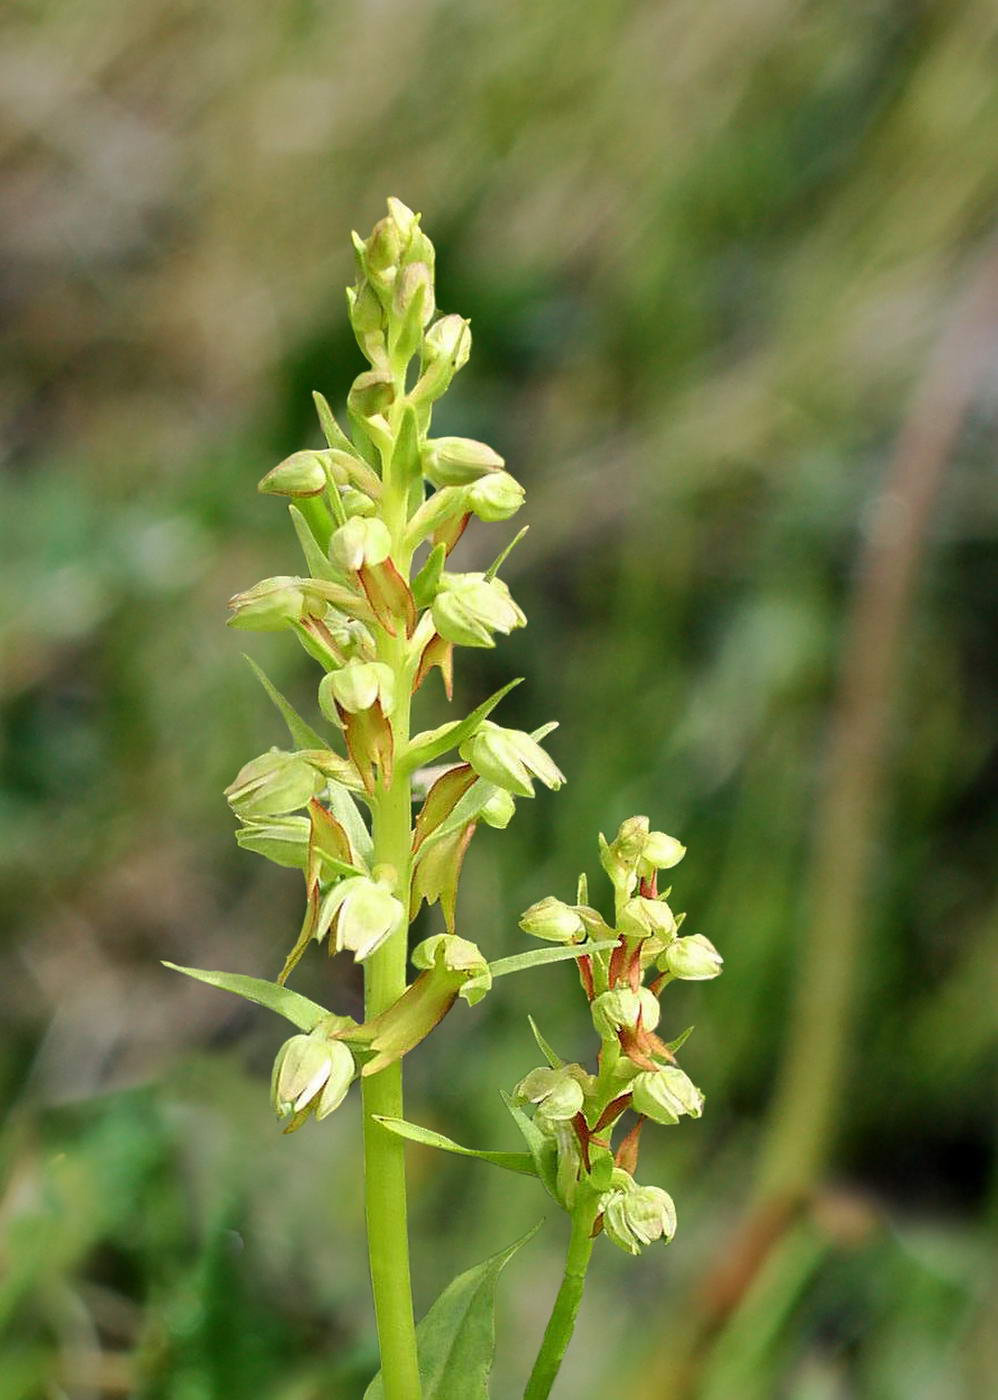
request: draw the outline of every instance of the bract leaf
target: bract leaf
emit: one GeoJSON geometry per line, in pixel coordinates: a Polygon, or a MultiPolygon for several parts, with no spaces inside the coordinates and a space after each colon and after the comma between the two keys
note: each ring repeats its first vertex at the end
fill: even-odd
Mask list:
{"type": "Polygon", "coordinates": [[[559,945],[535,949],[498,960],[489,964],[493,978],[520,971],[533,966],[587,956],[592,953],[617,947],[616,939],[572,945],[559,945]]]}
{"type": "Polygon", "coordinates": [[[470,1149],[439,1133],[403,1119],[374,1115],[375,1119],[389,1131],[408,1140],[463,1156],[475,1158],[520,1174],[536,1176],[537,1172],[530,1154],[470,1149]]]}
{"type": "MultiPolygon", "coordinates": [[[[326,1008],[291,990],[274,982],[238,974],[197,969],[181,966],[164,960],[163,965],[195,979],[233,993],[279,1014],[303,1031],[308,1032],[332,1015],[326,1008]]],[[[335,1018],[347,1024],[351,1018],[335,1018]]]]}
{"type": "Polygon", "coordinates": [[[556,1070],[562,1068],[564,1062],[553,1049],[541,1033],[533,1017],[528,1015],[528,1021],[536,1043],[552,1069],[556,1070]]]}
{"type": "Polygon", "coordinates": [[[307,519],[296,505],[290,504],[288,510],[308,568],[312,577],[343,584],[343,576],[332,564],[320,546],[307,519]]]}
{"type": "MultiPolygon", "coordinates": [[[[539,1224],[510,1246],[454,1279],[443,1292],[417,1327],[417,1340],[423,1400],[488,1400],[488,1384],[495,1348],[494,1308],[496,1287],[500,1273],[509,1260],[537,1231],[539,1224]]],[[[379,1372],[365,1393],[364,1400],[383,1400],[384,1390],[379,1372]]]]}
{"type": "Polygon", "coordinates": [[[510,691],[522,682],[522,678],[516,678],[484,701],[462,720],[449,722],[435,729],[417,734],[412,740],[403,757],[401,764],[404,770],[410,772],[429,763],[460,744],[475,733],[482,723],[510,691]]]}
{"type": "Polygon", "coordinates": [[[540,1180],[553,1199],[561,1205],[557,1189],[557,1150],[554,1139],[543,1134],[530,1117],[513,1100],[509,1095],[501,1090],[501,1096],[505,1105],[528,1147],[540,1180]]]}
{"type": "Polygon", "coordinates": [[[331,747],[330,741],[322,736],[301,717],[287,699],[279,692],[259,665],[249,656],[244,653],[244,657],[269,697],[284,719],[296,748],[303,749],[320,749],[325,750],[331,747]]]}

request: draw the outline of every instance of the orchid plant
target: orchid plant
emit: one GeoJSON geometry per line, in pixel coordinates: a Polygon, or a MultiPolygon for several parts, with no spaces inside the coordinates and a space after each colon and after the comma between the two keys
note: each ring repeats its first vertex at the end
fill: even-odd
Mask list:
{"type": "Polygon", "coordinates": [[[347,292],[349,319],[368,365],[346,396],[347,434],[320,393],[315,398],[326,448],[296,452],[262,478],[260,491],[286,498],[307,573],[266,579],[231,600],[231,627],[292,633],[321,669],[316,705],[329,730],[313,728],[250,662],[288,727],[292,748],[271,750],[246,764],[226,791],[242,847],[303,873],[306,912],[275,980],[186,968],[176,969],[270,1008],[297,1028],[276,1055],[272,1083],[273,1106],[286,1133],[332,1114],[359,1079],[363,1103],[364,1166],[370,1269],[382,1362],[366,1400],[473,1400],[487,1395],[494,1343],[492,1312],[496,1278],[522,1240],[454,1280],[416,1328],[411,1297],[404,1152],[406,1138],[536,1178],[572,1222],[565,1273],[524,1397],[537,1400],[549,1395],[571,1335],[594,1242],[601,1233],[630,1255],[675,1233],[676,1209],[664,1189],[635,1182],[642,1126],[701,1115],[703,1096],[675,1062],[682,1040],[659,1038],[660,994],[672,979],[709,979],[721,971],[721,956],[703,935],[685,936],[657,880],[685,855],[681,843],[634,816],[599,851],[615,897],[611,920],[591,906],[584,876],[572,905],[550,896],[525,911],[520,927],[542,945],[492,961],[457,931],[457,890],[464,855],[479,823],[504,828],[537,782],[556,791],[565,778],[541,744],[554,724],[529,733],[495,724],[491,716],[515,680],[460,719],[414,733],[412,699],[435,669],[450,700],[455,647],[487,647],[527,621],[499,574],[516,536],[486,572],[451,572],[447,560],[472,516],[487,523],[508,521],[522,505],[525,492],[493,449],[469,438],[429,436],[433,407],[470,356],[470,324],[460,316],[436,314],[433,247],[414,212],[390,198],[387,212],[366,240],[354,235],[358,280],[347,292]],[[530,1021],[543,1062],[503,1097],[527,1151],[475,1151],[404,1119],[402,1061],[461,999],[475,1005],[501,976],[565,959],[574,960],[598,1041],[594,1070],[561,1059],[530,1021]],[[363,1023],[300,995],[287,982],[307,950],[322,944],[363,964],[365,995],[363,1023]],[[444,927],[409,950],[407,931],[423,905],[439,905],[444,927]],[[614,1147],[613,1135],[627,1114],[631,1123],[614,1147]]]}

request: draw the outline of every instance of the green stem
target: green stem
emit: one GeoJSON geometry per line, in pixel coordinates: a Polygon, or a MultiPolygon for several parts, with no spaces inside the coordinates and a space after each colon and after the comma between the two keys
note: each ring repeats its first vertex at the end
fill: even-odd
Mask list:
{"type": "Polygon", "coordinates": [[[549,1396],[573,1333],[576,1318],[583,1294],[587,1270],[594,1243],[592,1233],[598,1198],[593,1193],[585,1193],[590,1198],[577,1205],[572,1217],[572,1228],[563,1279],[543,1338],[542,1345],[524,1392],[524,1400],[545,1400],[549,1396]]]}
{"type": "MultiPolygon", "coordinates": [[[[381,1371],[385,1400],[417,1400],[421,1393],[411,1291],[403,1140],[387,1132],[374,1119],[374,1115],[403,1117],[402,1064],[396,1064],[363,1081],[365,1189],[369,1259],[381,1357],[381,1371]]],[[[380,787],[373,804],[374,865],[393,868],[396,878],[396,894],[407,908],[409,898],[411,835],[411,785],[407,776],[396,775],[392,783],[380,787]]],[[[367,960],[365,978],[365,1015],[369,1019],[391,1006],[406,990],[407,936],[403,928],[367,960]]],[[[410,697],[403,643],[384,636],[380,653],[396,674],[399,692],[393,727],[397,748],[408,741],[410,697]]]]}

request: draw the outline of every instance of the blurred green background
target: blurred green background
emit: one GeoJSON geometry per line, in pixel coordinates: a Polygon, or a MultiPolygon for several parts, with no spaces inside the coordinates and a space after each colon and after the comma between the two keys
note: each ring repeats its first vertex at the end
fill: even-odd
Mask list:
{"type": "MultiPolygon", "coordinates": [[[[570,785],[523,804],[509,832],[480,831],[467,861],[458,927],[494,957],[523,947],[518,911],[596,867],[595,833],[638,811],[686,842],[673,900],[727,957],[721,980],[669,990],[666,1025],[697,1024],[683,1063],[709,1096],[704,1121],[648,1135],[639,1175],[673,1191],[681,1219],[675,1244],[632,1261],[602,1245],[560,1396],[947,1400],[992,1394],[998,1364],[998,1287],[989,1266],[995,1194],[996,496],[995,208],[998,191],[998,17],[991,0],[673,3],[375,0],[368,3],[24,0],[7,12],[0,75],[3,775],[0,797],[0,1075],[0,1399],[354,1400],[376,1360],[364,1267],[356,1097],[326,1125],[280,1137],[265,1085],[283,1027],[268,1015],[165,973],[159,958],[272,976],[298,926],[301,881],[236,848],[220,789],[282,730],[222,622],[230,593],[299,564],[284,510],[254,485],[280,457],[317,440],[310,389],[339,403],[362,364],[345,323],[350,227],[368,230],[392,192],[420,211],[438,249],[438,304],[473,318],[473,358],[438,411],[436,428],[489,440],[527,487],[530,533],[507,572],[531,625],[491,653],[461,653],[457,702],[464,710],[516,673],[528,678],[503,707],[506,724],[562,723],[550,746],[570,785]],[[828,1138],[806,1121],[822,1104],[808,1077],[845,1046],[828,1138]]],[[[526,1012],[569,1057],[589,1054],[588,1017],[568,969],[505,981],[475,1013],[460,1008],[408,1062],[410,1116],[478,1145],[515,1147],[497,1096],[536,1062],[526,1012]]],[[[546,1212],[535,1183],[412,1149],[412,1215],[420,1312],[453,1273],[507,1243],[546,1212]]],[[[495,1400],[518,1395],[558,1276],[564,1221],[556,1220],[513,1262],[502,1285],[495,1400]]],[[[284,638],[248,637],[248,649],[305,708],[316,672],[284,638]]],[[[356,1009],[357,980],[313,955],[296,978],[300,989],[356,1009]]],[[[464,568],[484,567],[505,536],[478,525],[460,546],[464,568]]]]}

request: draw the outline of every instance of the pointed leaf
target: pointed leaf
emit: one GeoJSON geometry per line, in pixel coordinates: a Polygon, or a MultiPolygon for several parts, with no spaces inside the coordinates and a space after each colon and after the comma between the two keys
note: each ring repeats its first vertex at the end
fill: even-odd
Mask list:
{"type": "Polygon", "coordinates": [[[357,573],[371,608],[381,625],[393,636],[397,635],[397,622],[404,619],[406,636],[411,636],[415,628],[417,619],[416,610],[411,591],[390,557],[378,565],[364,565],[357,573]]]}
{"type": "MultiPolygon", "coordinates": [[[[162,965],[205,983],[233,993],[279,1014],[303,1031],[309,1032],[322,1021],[330,1017],[331,1013],[324,1007],[279,984],[262,979],[231,973],[202,970],[181,966],[165,960],[162,965]]],[[[350,1018],[336,1018],[346,1021],[350,1018]]]]}
{"type": "Polygon", "coordinates": [[[673,1054],[678,1051],[688,1038],[694,1029],[694,1025],[690,1025],[673,1040],[666,1043],[667,1050],[673,1054]]]}
{"type": "MultiPolygon", "coordinates": [[[[423,1400],[488,1400],[488,1384],[495,1348],[494,1303],[498,1278],[505,1264],[537,1231],[539,1224],[509,1247],[455,1278],[435,1302],[416,1329],[423,1400]]],[[[379,1372],[365,1393],[364,1400],[384,1400],[384,1390],[379,1372]]]]}
{"type": "Polygon", "coordinates": [[[439,634],[434,633],[423,650],[413,685],[414,691],[419,689],[431,669],[436,666],[440,668],[446,697],[450,701],[453,695],[453,644],[444,640],[439,634]]]}
{"type": "Polygon", "coordinates": [[[415,736],[404,754],[401,766],[409,772],[430,762],[462,743],[473,735],[489,715],[509,692],[522,682],[522,678],[516,678],[479,705],[463,720],[449,722],[433,730],[425,731],[415,736]]]}
{"type": "Polygon", "coordinates": [[[338,424],[326,398],[319,391],[314,391],[313,396],[322,430],[329,447],[353,454],[354,450],[353,444],[338,424]]]}
{"type": "Polygon", "coordinates": [[[560,945],[536,949],[501,959],[490,963],[490,969],[494,978],[523,970],[538,965],[577,958],[617,946],[616,939],[575,945],[560,945]]]}
{"type": "Polygon", "coordinates": [[[561,1205],[557,1189],[557,1149],[554,1140],[541,1132],[530,1117],[513,1100],[509,1095],[501,1091],[501,1096],[505,1105],[528,1147],[539,1177],[549,1194],[561,1205]]]}
{"type": "Polygon", "coordinates": [[[414,600],[418,608],[427,607],[432,603],[437,594],[445,560],[446,552],[443,545],[438,545],[431,550],[424,564],[412,581],[412,588],[414,600]]]}
{"type": "Polygon", "coordinates": [[[528,1015],[528,1021],[536,1043],[552,1069],[556,1070],[562,1068],[564,1062],[553,1049],[541,1033],[533,1017],[528,1015]]]}
{"type": "Polygon", "coordinates": [[[301,717],[290,703],[276,688],[259,665],[249,655],[243,654],[245,659],[262,685],[271,700],[283,717],[296,747],[300,749],[330,749],[330,743],[315,730],[301,717]]]}
{"type": "Polygon", "coordinates": [[[419,446],[419,431],[416,415],[411,405],[407,405],[403,412],[396,439],[389,470],[394,485],[407,487],[412,478],[421,477],[419,446]]]}
{"type": "Polygon", "coordinates": [[[470,1149],[439,1133],[403,1119],[374,1115],[375,1119],[389,1131],[408,1140],[455,1154],[478,1159],[520,1174],[537,1176],[533,1160],[529,1153],[517,1153],[470,1149]]]}
{"type": "Polygon", "coordinates": [[[450,814],[458,802],[478,779],[470,764],[461,764],[449,769],[438,777],[427,793],[416,819],[412,845],[415,855],[427,838],[450,814]]]}
{"type": "Polygon", "coordinates": [[[491,580],[495,578],[500,568],[515,547],[523,538],[529,530],[529,526],[524,526],[513,539],[501,552],[485,574],[486,579],[491,580]]]}
{"type": "Polygon", "coordinates": [[[289,507],[290,516],[310,574],[314,578],[336,583],[344,583],[343,576],[332,564],[321,548],[309,523],[299,508],[292,503],[289,507]]]}

